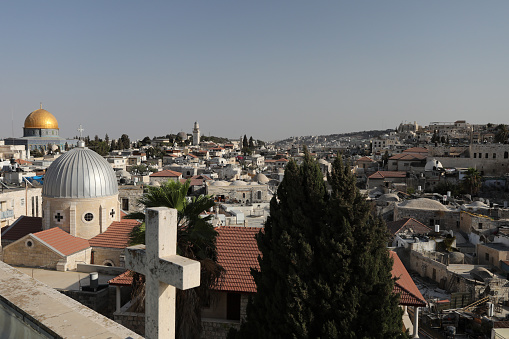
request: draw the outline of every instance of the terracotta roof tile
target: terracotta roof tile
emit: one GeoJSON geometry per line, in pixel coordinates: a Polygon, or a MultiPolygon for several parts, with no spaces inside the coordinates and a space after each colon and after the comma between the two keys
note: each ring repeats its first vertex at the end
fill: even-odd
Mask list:
{"type": "Polygon", "coordinates": [[[150,175],[150,177],[178,177],[182,175],[182,173],[174,171],[168,170],[162,170],[164,171],[157,172],[150,175]]]}
{"type": "Polygon", "coordinates": [[[405,178],[406,176],[406,172],[400,171],[377,171],[377,172],[373,174],[368,177],[370,179],[375,179],[394,178],[405,178]]]}
{"type": "Polygon", "coordinates": [[[406,153],[399,153],[401,154],[397,154],[389,158],[389,160],[411,161],[419,161],[424,160],[426,159],[426,155],[419,154],[415,154],[411,153],[410,154],[406,153]]]}
{"type": "Polygon", "coordinates": [[[108,284],[115,286],[131,286],[132,284],[133,279],[132,275],[132,271],[128,270],[116,277],[108,281],[108,284]]]}
{"type": "Polygon", "coordinates": [[[251,268],[259,269],[259,264],[257,259],[260,254],[255,237],[260,232],[261,228],[247,227],[220,227],[216,229],[218,233],[217,242],[218,262],[226,271],[221,280],[214,289],[222,291],[245,292],[256,293],[256,285],[251,274],[251,268]]]}
{"type": "Polygon", "coordinates": [[[426,234],[432,232],[432,229],[423,224],[417,220],[413,218],[406,218],[391,222],[387,222],[387,226],[390,232],[394,235],[402,231],[406,228],[411,228],[415,233],[420,234],[426,234]]]}
{"type": "Polygon", "coordinates": [[[421,147],[413,147],[403,151],[405,153],[419,153],[428,154],[428,149],[421,147]]]}
{"type": "Polygon", "coordinates": [[[399,278],[396,282],[393,291],[395,293],[401,293],[400,298],[400,305],[415,306],[422,307],[426,305],[426,301],[420,292],[405,268],[403,264],[395,252],[391,251],[390,250],[390,254],[394,261],[392,270],[392,274],[393,278],[399,278]]]}
{"type": "Polygon", "coordinates": [[[15,241],[23,237],[28,234],[38,232],[42,230],[42,217],[37,217],[21,216],[11,225],[1,228],[1,239],[6,240],[15,241]]]}
{"type": "Polygon", "coordinates": [[[21,165],[32,165],[32,162],[21,159],[16,159],[15,162],[21,165]]]}
{"type": "Polygon", "coordinates": [[[72,236],[66,232],[57,227],[55,227],[50,229],[39,232],[32,234],[32,236],[42,241],[51,246],[66,256],[80,251],[90,247],[88,240],[72,236]]]}
{"type": "Polygon", "coordinates": [[[364,156],[356,160],[358,162],[376,162],[376,161],[368,157],[364,156]]]}
{"type": "Polygon", "coordinates": [[[137,221],[132,219],[122,219],[124,220],[114,222],[108,227],[106,231],[90,239],[89,242],[92,247],[97,247],[118,248],[122,249],[128,246],[129,238],[129,234],[132,230],[132,229],[141,224],[137,221]]]}
{"type": "Polygon", "coordinates": [[[200,186],[204,185],[204,181],[203,179],[199,179],[189,178],[187,179],[180,179],[180,181],[182,184],[186,183],[187,180],[190,180],[190,186],[200,186]]]}

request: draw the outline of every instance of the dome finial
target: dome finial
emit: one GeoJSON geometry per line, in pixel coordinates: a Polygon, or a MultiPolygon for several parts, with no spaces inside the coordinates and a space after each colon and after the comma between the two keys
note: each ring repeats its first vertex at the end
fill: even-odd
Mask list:
{"type": "Polygon", "coordinates": [[[40,102],[40,109],[42,109],[42,102],[40,102]]]}

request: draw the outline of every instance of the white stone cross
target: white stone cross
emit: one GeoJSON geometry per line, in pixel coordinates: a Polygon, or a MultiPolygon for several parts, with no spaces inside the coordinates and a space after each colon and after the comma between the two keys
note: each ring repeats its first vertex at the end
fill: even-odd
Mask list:
{"type": "Polygon", "coordinates": [[[145,316],[145,336],[150,339],[165,338],[175,338],[175,299],[176,287],[180,289],[187,289],[199,286],[200,282],[200,262],[176,255],[177,233],[177,210],[164,207],[146,209],[146,229],[145,233],[146,245],[138,245],[126,248],[125,259],[125,267],[145,275],[146,279],[145,316]]]}

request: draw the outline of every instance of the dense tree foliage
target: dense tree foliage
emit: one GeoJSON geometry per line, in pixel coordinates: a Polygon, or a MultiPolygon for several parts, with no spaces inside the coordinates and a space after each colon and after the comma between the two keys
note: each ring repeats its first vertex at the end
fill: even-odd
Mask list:
{"type": "Polygon", "coordinates": [[[402,312],[398,305],[398,296],[392,293],[394,284],[391,273],[392,263],[386,245],[386,228],[380,218],[372,215],[370,206],[355,186],[355,180],[348,167],[344,166],[340,157],[334,162],[328,181],[331,187],[330,194],[326,188],[322,174],[317,164],[305,149],[304,162],[299,166],[291,160],[287,165],[284,178],[270,204],[270,213],[264,229],[256,238],[262,255],[259,259],[260,271],[252,271],[257,287],[257,292],[248,305],[246,322],[242,324],[240,332],[231,331],[230,338],[393,338],[406,336],[402,333],[402,312]]]}
{"type": "Polygon", "coordinates": [[[468,168],[465,176],[463,180],[463,184],[467,192],[472,195],[477,194],[482,184],[482,178],[480,174],[476,169],[472,168],[468,168]]]}

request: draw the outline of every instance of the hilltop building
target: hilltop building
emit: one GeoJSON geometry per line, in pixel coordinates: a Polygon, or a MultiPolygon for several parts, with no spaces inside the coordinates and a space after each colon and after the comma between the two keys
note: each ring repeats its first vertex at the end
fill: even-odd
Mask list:
{"type": "Polygon", "coordinates": [[[23,130],[23,137],[17,138],[6,138],[4,141],[5,145],[24,145],[27,151],[32,151],[41,149],[45,151],[58,149],[57,148],[64,150],[66,142],[69,147],[74,147],[78,141],[74,139],[66,139],[59,136],[59,127],[57,119],[49,112],[43,109],[42,110],[42,103],[40,109],[31,112],[25,119],[23,130]]]}

